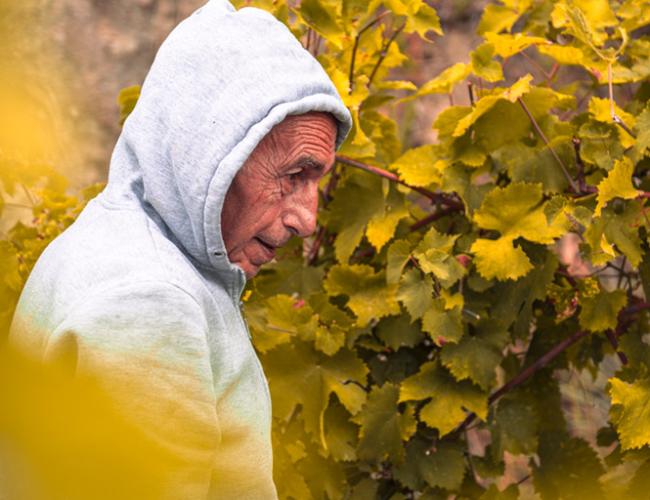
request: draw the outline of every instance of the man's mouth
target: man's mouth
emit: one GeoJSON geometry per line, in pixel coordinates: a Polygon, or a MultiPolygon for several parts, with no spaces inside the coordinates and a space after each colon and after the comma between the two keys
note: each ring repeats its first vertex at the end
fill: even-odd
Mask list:
{"type": "Polygon", "coordinates": [[[275,255],[275,251],[277,247],[272,244],[267,242],[259,237],[255,237],[255,239],[260,245],[265,253],[267,254],[268,260],[271,260],[275,255]]]}

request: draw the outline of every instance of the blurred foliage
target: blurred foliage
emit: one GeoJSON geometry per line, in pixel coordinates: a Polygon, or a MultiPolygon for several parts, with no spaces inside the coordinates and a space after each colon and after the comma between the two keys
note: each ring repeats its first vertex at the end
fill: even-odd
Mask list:
{"type": "MultiPolygon", "coordinates": [[[[515,498],[535,492],[542,498],[645,498],[649,458],[650,430],[647,407],[650,346],[647,341],[650,276],[647,203],[650,193],[650,82],[649,2],[645,0],[504,0],[490,2],[475,29],[482,39],[467,61],[456,63],[420,86],[392,77],[409,59],[404,39],[445,40],[435,9],[422,0],[279,0],[235,1],[235,5],[265,8],[285,23],[326,69],[353,115],[354,128],[337,156],[337,167],[323,182],[318,232],[311,240],[293,242],[248,285],[246,315],[272,391],[276,480],[281,498],[487,498],[515,498]],[[567,372],[595,380],[610,377],[600,395],[611,400],[609,423],[589,437],[575,435],[564,403],[558,375],[567,372]],[[449,94],[458,85],[468,86],[467,102],[450,105],[433,120],[437,142],[404,150],[399,140],[401,127],[387,111],[431,94],[449,94]],[[556,252],[569,234],[580,240],[579,253],[568,262],[556,252]],[[512,473],[513,457],[523,463],[524,474],[512,473]]],[[[75,218],[88,196],[72,197],[49,171],[0,161],[3,199],[25,189],[34,220],[14,225],[0,242],[2,319],[6,326],[25,278],[44,246],[75,218]]],[[[123,120],[134,105],[138,91],[130,87],[120,96],[123,120]]]]}

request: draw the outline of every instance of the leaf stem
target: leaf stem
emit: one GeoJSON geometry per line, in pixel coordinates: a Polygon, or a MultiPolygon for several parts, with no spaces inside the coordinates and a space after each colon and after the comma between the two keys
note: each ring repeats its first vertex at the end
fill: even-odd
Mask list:
{"type": "Polygon", "coordinates": [[[445,216],[458,211],[455,207],[448,207],[446,208],[442,208],[437,210],[431,214],[417,221],[410,226],[410,231],[415,231],[445,216]]]}
{"type": "Polygon", "coordinates": [[[618,125],[633,138],[636,139],[636,136],[633,132],[624,122],[617,114],[615,108],[615,103],[613,93],[612,63],[610,62],[608,65],[608,88],[610,107],[610,112],[612,120],[618,125]]]}
{"type": "Polygon", "coordinates": [[[551,79],[551,74],[544,69],[538,61],[537,61],[526,53],[524,49],[520,53],[524,58],[540,71],[543,75],[546,81],[549,82],[551,79]]]}
{"type": "Polygon", "coordinates": [[[585,173],[585,167],[584,163],[581,158],[580,153],[581,140],[577,137],[573,137],[572,142],[574,147],[576,164],[578,172],[577,179],[578,177],[578,184],[579,192],[583,194],[586,190],[585,173]]]}
{"type": "Polygon", "coordinates": [[[404,28],[406,23],[404,22],[398,29],[394,31],[394,32],[389,39],[384,45],[381,50],[379,58],[372,71],[370,75],[367,87],[370,87],[375,76],[379,68],[383,62],[387,54],[389,48],[395,39],[404,28]]]}
{"type": "Polygon", "coordinates": [[[378,22],[389,13],[392,11],[388,10],[383,12],[373,19],[360,29],[355,38],[351,58],[349,73],[349,94],[351,94],[353,90],[354,86],[354,72],[356,59],[356,55],[361,36],[367,30],[378,22]]]}
{"type": "Polygon", "coordinates": [[[546,145],[557,162],[560,166],[570,186],[575,193],[579,192],[578,187],[570,176],[566,166],[552,147],[539,125],[522,99],[518,98],[517,100],[528,117],[538,135],[546,145]]]}
{"type": "Polygon", "coordinates": [[[367,164],[342,155],[336,155],[336,161],[342,164],[354,167],[379,176],[405,186],[415,191],[428,198],[434,202],[438,202],[458,211],[464,211],[464,205],[462,201],[451,195],[444,193],[435,193],[424,188],[413,186],[403,181],[395,174],[384,169],[367,164]]]}
{"type": "Polygon", "coordinates": [[[607,330],[605,333],[606,336],[613,348],[622,364],[627,366],[628,362],[627,356],[622,352],[618,351],[618,341],[615,334],[612,330],[607,330]]]}

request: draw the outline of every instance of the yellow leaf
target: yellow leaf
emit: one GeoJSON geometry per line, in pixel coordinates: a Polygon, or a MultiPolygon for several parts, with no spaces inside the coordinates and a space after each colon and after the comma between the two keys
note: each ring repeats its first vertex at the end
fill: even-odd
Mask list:
{"type": "Polygon", "coordinates": [[[485,8],[477,29],[478,34],[482,35],[488,32],[498,33],[505,30],[509,31],[520,16],[520,13],[513,9],[506,6],[490,4],[485,8]]]}
{"type": "Polygon", "coordinates": [[[457,63],[442,71],[439,75],[422,85],[417,93],[418,96],[440,93],[451,93],[456,84],[465,79],[469,75],[470,69],[470,65],[463,63],[457,63]]]}
{"type": "Polygon", "coordinates": [[[475,255],[475,264],[480,275],[487,279],[495,278],[502,281],[509,279],[515,280],[527,274],[533,267],[525,252],[521,248],[513,246],[513,239],[506,237],[502,237],[496,240],[478,239],[472,245],[471,250],[475,255]]]}
{"type": "Polygon", "coordinates": [[[650,406],[648,402],[650,398],[650,385],[647,378],[638,380],[633,383],[628,383],[616,378],[611,378],[609,391],[613,408],[611,414],[621,440],[621,445],[624,450],[642,447],[650,443],[650,406]]]}
{"type": "Polygon", "coordinates": [[[517,33],[513,35],[509,34],[499,34],[492,32],[487,32],[485,35],[485,40],[493,45],[495,54],[503,58],[507,58],[519,52],[532,45],[549,44],[550,42],[544,38],[532,36],[526,36],[521,33],[517,33]]]}
{"type": "Polygon", "coordinates": [[[632,183],[632,175],[634,170],[634,166],[629,158],[623,157],[622,159],[616,160],[613,169],[609,172],[607,177],[600,182],[598,186],[598,200],[595,212],[595,216],[600,216],[602,210],[608,202],[615,198],[632,199],[636,198],[639,193],[632,183]]]}
{"type": "Polygon", "coordinates": [[[583,65],[585,62],[584,53],[578,48],[570,45],[565,46],[553,44],[554,45],[542,45],[538,46],[538,51],[542,54],[546,55],[556,60],[558,63],[570,65],[583,65]]]}
{"type": "Polygon", "coordinates": [[[437,158],[435,146],[431,145],[426,145],[408,150],[397,159],[389,168],[398,172],[401,179],[412,186],[423,187],[441,181],[440,172],[436,165],[437,158]]]}
{"type": "Polygon", "coordinates": [[[445,289],[441,289],[440,296],[444,302],[444,306],[445,310],[451,310],[457,307],[461,310],[464,306],[464,298],[461,293],[457,293],[453,294],[445,289]]]}
{"type": "Polygon", "coordinates": [[[368,223],[366,231],[366,236],[369,242],[376,248],[378,253],[383,247],[393,236],[398,222],[410,214],[404,205],[394,207],[390,205],[386,205],[384,211],[373,216],[368,223]]]}
{"type": "Polygon", "coordinates": [[[533,75],[527,74],[512,85],[511,87],[498,89],[496,93],[485,96],[480,99],[470,113],[459,120],[454,131],[453,136],[458,137],[464,134],[471,125],[479,118],[494,106],[494,104],[500,100],[506,100],[510,102],[516,102],[518,98],[530,91],[530,83],[533,75]]]}
{"type": "Polygon", "coordinates": [[[549,225],[544,210],[542,185],[538,183],[526,183],[516,182],[502,188],[495,188],[486,195],[479,209],[475,212],[474,221],[482,228],[496,230],[513,240],[519,237],[523,237],[531,241],[548,244],[566,232],[568,228],[567,220],[563,218],[557,218],[549,225]]]}
{"type": "Polygon", "coordinates": [[[502,67],[500,63],[494,59],[495,51],[493,44],[489,43],[484,43],[470,53],[471,64],[472,72],[477,76],[490,82],[494,82],[503,80],[503,76],[502,67]]]}
{"type": "MultiPolygon", "coordinates": [[[[589,113],[593,116],[595,120],[606,123],[614,123],[614,120],[612,116],[610,100],[605,98],[599,98],[595,96],[591,98],[589,105],[589,113]]],[[[636,120],[633,115],[622,110],[618,105],[614,104],[614,112],[630,129],[634,128],[636,124],[636,120]]],[[[635,143],[635,139],[628,132],[621,129],[621,143],[624,148],[634,147],[635,143]]]]}

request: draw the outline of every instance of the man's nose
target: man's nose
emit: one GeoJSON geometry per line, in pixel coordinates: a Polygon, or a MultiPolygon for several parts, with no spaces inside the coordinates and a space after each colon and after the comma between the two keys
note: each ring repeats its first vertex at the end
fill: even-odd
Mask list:
{"type": "Polygon", "coordinates": [[[294,196],[289,199],[285,212],[284,223],[287,228],[294,234],[303,238],[307,237],[314,233],[316,227],[318,203],[318,182],[313,182],[303,189],[298,196],[294,196]]]}

